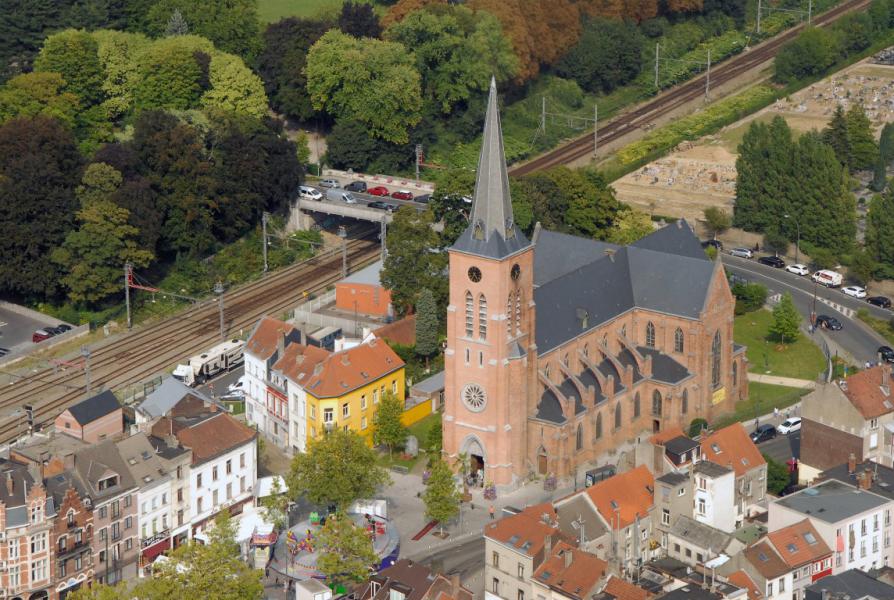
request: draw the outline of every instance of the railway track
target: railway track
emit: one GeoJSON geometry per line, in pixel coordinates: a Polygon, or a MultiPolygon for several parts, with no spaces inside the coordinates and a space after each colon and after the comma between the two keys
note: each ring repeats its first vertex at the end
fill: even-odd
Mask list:
{"type": "MultiPolygon", "coordinates": [[[[207,300],[154,325],[137,329],[90,349],[90,376],[92,389],[114,389],[144,380],[164,370],[183,358],[196,354],[219,340],[219,314],[217,300],[207,300]]],[[[269,314],[277,315],[295,306],[308,293],[320,292],[341,279],[342,251],[337,247],[304,262],[279,270],[260,280],[235,289],[225,296],[225,329],[231,335],[252,326],[263,316],[269,314]]],[[[85,377],[82,371],[45,369],[0,390],[0,443],[8,443],[26,431],[25,415],[16,410],[24,404],[33,404],[35,423],[45,423],[55,418],[61,410],[85,397],[85,377]]],[[[373,232],[365,237],[347,242],[346,252],[349,269],[355,270],[371,263],[379,256],[379,247],[373,232]]]]}
{"type": "MultiPolygon", "coordinates": [[[[669,114],[683,105],[704,95],[706,74],[702,75],[663,92],[651,100],[609,121],[599,130],[599,142],[604,144],[612,142],[633,131],[643,127],[654,120],[669,114]]],[[[711,86],[719,86],[772,59],[785,44],[795,38],[805,25],[801,24],[719,64],[711,70],[711,86]]],[[[509,174],[518,177],[553,167],[570,163],[592,154],[594,150],[593,135],[585,135],[530,161],[510,168],[509,174]]],[[[849,0],[817,16],[812,23],[817,26],[824,26],[851,12],[866,9],[870,4],[870,0],[849,0]]]]}

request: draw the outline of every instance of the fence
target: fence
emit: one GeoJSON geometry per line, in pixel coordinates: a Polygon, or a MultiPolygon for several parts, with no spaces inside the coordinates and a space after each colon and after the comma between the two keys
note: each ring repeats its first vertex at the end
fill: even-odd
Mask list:
{"type": "Polygon", "coordinates": [[[145,399],[146,396],[150,394],[162,384],[163,376],[158,376],[153,379],[129,386],[119,390],[115,393],[123,405],[127,405],[134,404],[145,399]]]}
{"type": "Polygon", "coordinates": [[[331,290],[323,295],[308,301],[296,307],[291,314],[291,318],[296,324],[305,323],[312,326],[325,327],[333,327],[341,330],[346,334],[361,335],[365,326],[378,326],[360,318],[356,319],[320,314],[321,309],[335,302],[335,291],[331,290]]]}

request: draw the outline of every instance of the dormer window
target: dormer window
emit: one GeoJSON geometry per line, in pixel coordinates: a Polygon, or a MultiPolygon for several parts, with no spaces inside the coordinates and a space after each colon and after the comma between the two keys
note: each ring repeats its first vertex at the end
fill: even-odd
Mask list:
{"type": "Polygon", "coordinates": [[[118,475],[112,475],[103,479],[99,480],[98,485],[98,490],[103,491],[111,488],[118,485],[118,475]]]}
{"type": "Polygon", "coordinates": [[[405,597],[404,593],[391,587],[389,591],[389,600],[404,600],[405,597]]]}

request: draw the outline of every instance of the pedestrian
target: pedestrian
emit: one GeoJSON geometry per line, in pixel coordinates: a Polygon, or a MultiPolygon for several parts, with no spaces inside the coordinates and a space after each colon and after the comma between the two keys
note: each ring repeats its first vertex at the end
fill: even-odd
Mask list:
{"type": "Polygon", "coordinates": [[[775,407],[774,408],[774,417],[778,417],[779,415],[779,409],[775,407]]]}
{"type": "Polygon", "coordinates": [[[265,577],[268,578],[269,578],[269,567],[266,567],[265,570],[265,577]]]}
{"type": "Polygon", "coordinates": [[[493,504],[492,503],[489,507],[489,511],[490,519],[492,520],[494,519],[495,509],[493,504]]]}

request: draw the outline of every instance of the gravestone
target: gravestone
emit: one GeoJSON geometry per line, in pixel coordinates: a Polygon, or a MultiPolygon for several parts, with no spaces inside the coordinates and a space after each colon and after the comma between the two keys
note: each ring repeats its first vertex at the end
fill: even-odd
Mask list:
{"type": "Polygon", "coordinates": [[[419,443],[417,438],[410,434],[407,438],[405,445],[405,453],[413,457],[417,456],[419,452],[419,443]]]}

